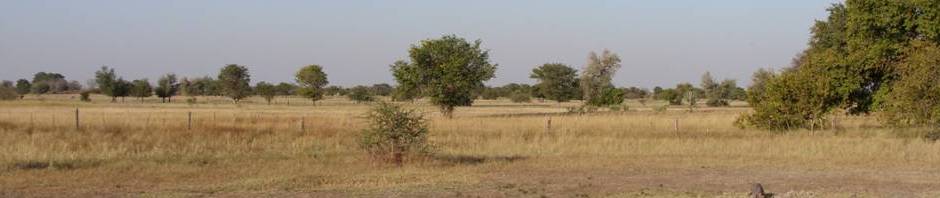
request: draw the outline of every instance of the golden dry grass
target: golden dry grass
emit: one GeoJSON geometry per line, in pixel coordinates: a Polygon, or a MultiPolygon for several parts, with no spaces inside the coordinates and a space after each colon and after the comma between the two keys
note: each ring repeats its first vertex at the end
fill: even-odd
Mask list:
{"type": "Polygon", "coordinates": [[[414,196],[553,197],[604,196],[625,197],[648,196],[680,197],[743,196],[751,182],[760,182],[782,197],[853,196],[940,196],[940,144],[907,137],[907,131],[880,127],[872,117],[837,117],[840,130],[800,131],[785,133],[739,129],[731,125],[736,116],[748,109],[740,104],[729,108],[701,108],[691,113],[679,106],[664,112],[655,112],[650,109],[662,103],[642,105],[632,100],[630,111],[575,115],[561,114],[576,103],[541,103],[515,104],[503,101],[478,101],[474,107],[458,108],[455,119],[442,119],[433,107],[420,102],[403,104],[426,112],[431,122],[430,140],[436,150],[432,156],[414,159],[404,167],[394,167],[370,160],[356,145],[357,134],[365,125],[361,115],[370,107],[334,97],[314,105],[295,97],[288,106],[283,98],[275,105],[266,105],[257,97],[237,106],[221,98],[200,98],[196,104],[188,104],[180,97],[171,104],[160,104],[154,97],[141,102],[128,98],[124,103],[111,103],[97,95],[94,103],[74,103],[75,96],[53,95],[19,101],[0,101],[0,196],[72,196],[278,196],[414,196]],[[80,109],[81,129],[74,129],[74,111],[80,109]],[[192,130],[188,125],[188,112],[193,114],[192,130]],[[306,130],[300,129],[302,119],[306,130]]]}

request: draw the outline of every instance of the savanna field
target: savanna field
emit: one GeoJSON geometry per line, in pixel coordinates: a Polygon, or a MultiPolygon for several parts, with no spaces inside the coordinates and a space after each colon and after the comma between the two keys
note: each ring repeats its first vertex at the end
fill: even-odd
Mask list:
{"type": "Polygon", "coordinates": [[[358,147],[357,140],[368,121],[363,117],[372,104],[351,102],[345,98],[328,98],[314,105],[302,98],[278,98],[269,106],[260,98],[252,98],[237,105],[222,97],[199,97],[194,104],[179,96],[167,105],[154,98],[111,103],[106,96],[93,96],[93,103],[78,102],[77,95],[47,95],[0,103],[0,197],[40,196],[117,197],[349,197],[353,196],[382,197],[747,197],[751,183],[760,183],[777,197],[940,197],[940,143],[925,141],[917,130],[882,127],[877,116],[835,116],[832,129],[777,132],[737,128],[733,123],[740,114],[751,110],[744,103],[736,102],[729,107],[711,108],[702,106],[689,113],[687,107],[654,108],[664,104],[627,101],[628,110],[606,110],[586,114],[568,113],[568,108],[581,104],[548,102],[516,103],[500,100],[479,100],[471,107],[458,107],[452,119],[443,118],[435,107],[423,101],[398,103],[408,108],[418,109],[428,119],[430,150],[426,155],[408,157],[401,167],[374,159],[358,147]],[[75,109],[79,110],[79,129],[75,125],[75,109]]]}

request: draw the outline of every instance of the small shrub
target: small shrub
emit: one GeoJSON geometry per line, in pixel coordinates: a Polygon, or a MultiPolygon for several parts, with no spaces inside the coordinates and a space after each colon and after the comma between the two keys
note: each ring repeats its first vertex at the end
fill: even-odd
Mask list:
{"type": "Polygon", "coordinates": [[[381,102],[369,112],[367,116],[370,122],[367,129],[363,130],[360,142],[360,147],[376,158],[391,161],[400,166],[405,155],[410,154],[421,153],[427,150],[427,136],[428,130],[425,118],[420,113],[413,109],[407,110],[397,105],[381,102]]]}
{"type": "Polygon", "coordinates": [[[530,95],[521,91],[516,91],[510,96],[510,100],[515,103],[526,103],[531,102],[531,98],[530,95]]]}
{"type": "Polygon", "coordinates": [[[14,100],[20,97],[19,96],[14,88],[10,87],[0,87],[0,100],[14,100]]]}
{"type": "Polygon", "coordinates": [[[370,102],[375,100],[375,99],[372,94],[368,87],[362,86],[357,86],[350,89],[347,95],[348,98],[358,104],[359,103],[370,102]]]}
{"type": "Polygon", "coordinates": [[[720,107],[729,106],[730,104],[727,100],[717,99],[708,99],[706,103],[707,106],[712,107],[720,107]]]}
{"type": "Polygon", "coordinates": [[[590,100],[586,101],[588,105],[593,106],[599,106],[601,107],[609,105],[615,105],[623,103],[624,99],[624,94],[622,90],[611,87],[605,89],[596,97],[590,99],[590,100]]]}
{"type": "Polygon", "coordinates": [[[612,105],[607,108],[610,109],[610,111],[617,112],[615,111],[620,111],[621,107],[622,106],[616,105],[612,105]]]}
{"type": "Polygon", "coordinates": [[[567,112],[570,113],[583,113],[583,108],[579,107],[567,107],[567,112]]]}
{"type": "Polygon", "coordinates": [[[198,102],[197,98],[193,97],[188,98],[186,99],[186,103],[190,105],[196,104],[198,102]]]}
{"type": "Polygon", "coordinates": [[[926,133],[923,138],[928,141],[933,142],[940,140],[940,129],[935,129],[926,133]]]}
{"type": "Polygon", "coordinates": [[[662,106],[654,107],[653,110],[655,112],[660,113],[664,112],[668,110],[668,106],[670,105],[664,105],[662,106]]]}
{"type": "Polygon", "coordinates": [[[629,106],[625,105],[612,105],[607,108],[612,112],[621,111],[625,112],[630,110],[629,106]]]}
{"type": "Polygon", "coordinates": [[[87,90],[80,92],[80,100],[84,102],[89,102],[91,101],[90,97],[91,91],[87,90]]]}

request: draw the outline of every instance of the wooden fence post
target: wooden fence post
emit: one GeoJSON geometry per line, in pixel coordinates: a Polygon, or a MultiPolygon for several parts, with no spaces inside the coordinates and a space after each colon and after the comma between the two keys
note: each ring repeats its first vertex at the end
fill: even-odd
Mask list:
{"type": "Polygon", "coordinates": [[[80,130],[80,125],[79,110],[77,107],[75,110],[75,130],[80,130]]]}
{"type": "Polygon", "coordinates": [[[188,112],[188,130],[192,130],[192,112],[190,112],[192,111],[188,112]]]}
{"type": "Polygon", "coordinates": [[[551,117],[548,117],[546,125],[546,132],[549,133],[551,132],[552,125],[552,121],[551,117]]]}
{"type": "Polygon", "coordinates": [[[301,130],[300,130],[303,134],[305,131],[305,116],[302,116],[300,122],[300,126],[301,130]]]}
{"type": "Polygon", "coordinates": [[[674,120],[674,127],[676,135],[679,135],[679,119],[677,118],[675,119],[674,120]]]}

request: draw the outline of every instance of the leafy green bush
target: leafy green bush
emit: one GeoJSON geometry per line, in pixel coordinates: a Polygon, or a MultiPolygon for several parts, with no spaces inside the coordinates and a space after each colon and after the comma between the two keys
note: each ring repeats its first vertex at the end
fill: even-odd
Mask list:
{"type": "Polygon", "coordinates": [[[14,88],[10,87],[0,87],[0,100],[14,100],[20,97],[19,96],[14,88]]]}
{"type": "Polygon", "coordinates": [[[668,106],[670,105],[664,105],[662,106],[655,107],[654,106],[653,111],[659,113],[666,112],[668,110],[668,106]]]}
{"type": "Polygon", "coordinates": [[[939,140],[940,140],[940,129],[935,129],[929,132],[924,135],[924,139],[928,141],[935,142],[939,140]]]}
{"type": "Polygon", "coordinates": [[[368,87],[362,86],[357,86],[350,89],[347,95],[348,98],[353,101],[357,103],[370,102],[374,100],[374,98],[368,87]]]}
{"type": "Polygon", "coordinates": [[[825,123],[826,116],[838,101],[838,97],[834,96],[833,84],[837,83],[830,78],[818,76],[822,73],[814,70],[820,69],[830,69],[814,65],[803,65],[800,70],[789,70],[769,80],[765,86],[762,95],[754,95],[750,97],[759,97],[756,101],[760,101],[760,103],[751,104],[755,112],[739,117],[739,126],[751,126],[763,129],[776,130],[785,130],[797,128],[819,128],[821,123],[825,123]]]}
{"type": "Polygon", "coordinates": [[[900,64],[897,70],[901,74],[899,79],[895,81],[890,92],[887,96],[883,106],[883,119],[887,124],[897,126],[935,126],[940,125],[940,47],[933,44],[929,44],[920,42],[915,42],[915,46],[909,52],[910,56],[900,64]]]}
{"type": "Polygon", "coordinates": [[[87,90],[80,92],[80,100],[84,102],[91,102],[90,95],[92,91],[88,90],[87,90]]]}
{"type": "Polygon", "coordinates": [[[624,102],[623,91],[620,89],[618,89],[611,86],[603,90],[598,97],[591,98],[587,103],[592,106],[599,107],[614,105],[618,105],[624,102]]]}
{"type": "Polygon", "coordinates": [[[523,91],[516,91],[515,93],[514,91],[510,97],[510,100],[515,103],[526,103],[531,102],[531,99],[530,94],[522,92],[523,91]]]}
{"type": "Polygon", "coordinates": [[[420,113],[413,109],[407,110],[397,105],[381,102],[374,107],[367,115],[370,122],[367,128],[361,132],[360,147],[377,159],[380,159],[393,162],[400,166],[405,155],[425,152],[428,148],[427,139],[428,130],[425,118],[420,113]]]}

